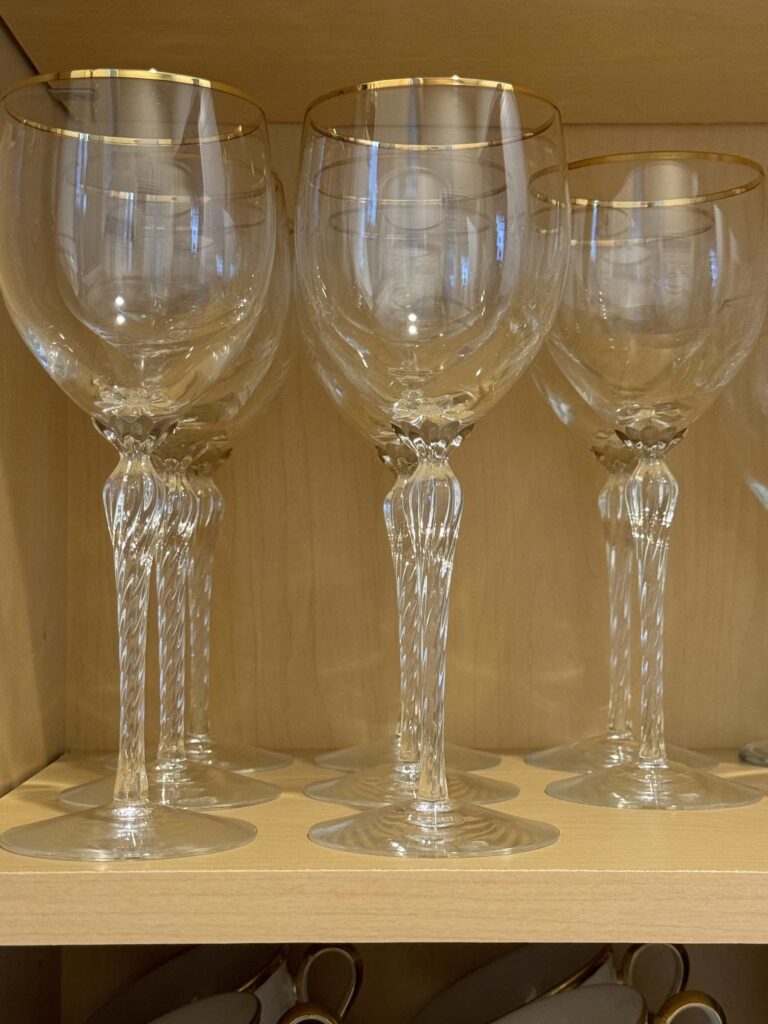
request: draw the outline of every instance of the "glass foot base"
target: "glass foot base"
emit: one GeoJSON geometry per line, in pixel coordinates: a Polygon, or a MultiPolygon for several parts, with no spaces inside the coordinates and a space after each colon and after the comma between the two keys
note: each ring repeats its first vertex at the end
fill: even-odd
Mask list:
{"type": "MultiPolygon", "coordinates": [[[[380,766],[347,774],[337,778],[314,783],[306,787],[305,794],[316,800],[362,808],[382,807],[417,797],[418,771],[412,772],[380,766]]],[[[458,802],[467,801],[480,804],[489,804],[512,799],[520,793],[516,785],[467,773],[452,771],[447,776],[450,798],[458,802]]]]}
{"type": "Polygon", "coordinates": [[[0,846],[13,853],[31,857],[79,861],[90,860],[98,861],[171,858],[213,853],[237,847],[251,841],[257,833],[255,827],[247,822],[164,807],[147,805],[140,807],[107,806],[72,814],[62,815],[28,825],[15,827],[0,836],[0,846]]]}
{"type": "Polygon", "coordinates": [[[547,794],[558,799],[581,804],[619,808],[636,808],[674,810],[712,809],[747,805],[762,800],[763,794],[755,789],[673,762],[667,762],[663,766],[620,765],[551,783],[546,787],[547,794]]]}
{"type": "Polygon", "coordinates": [[[554,827],[544,823],[518,818],[471,804],[432,805],[411,801],[404,803],[318,824],[309,829],[309,838],[319,845],[346,852],[408,858],[442,858],[504,855],[533,850],[553,844],[559,838],[559,831],[554,827]]]}
{"type": "MultiPolygon", "coordinates": [[[[321,754],[315,758],[315,762],[320,766],[339,771],[353,771],[382,766],[394,769],[397,763],[397,753],[396,742],[393,736],[385,739],[321,754]]],[[[449,770],[464,771],[484,770],[498,766],[502,759],[497,755],[450,743],[445,743],[446,766],[449,770]]]]}
{"type": "MultiPolygon", "coordinates": [[[[290,766],[294,759],[288,754],[268,750],[245,744],[230,744],[204,739],[187,738],[186,745],[187,758],[201,764],[206,764],[226,771],[238,773],[266,772],[290,766]]],[[[117,755],[113,752],[100,760],[105,770],[115,772],[117,763],[117,755]]]]}
{"type": "Polygon", "coordinates": [[[739,751],[739,758],[744,762],[763,767],[768,767],[768,739],[761,741],[756,741],[745,746],[739,751]]]}
{"type": "Polygon", "coordinates": [[[224,743],[205,737],[200,738],[188,737],[185,744],[188,759],[233,773],[266,772],[290,766],[294,760],[290,755],[261,748],[247,744],[233,743],[224,743]]]}
{"type": "MultiPolygon", "coordinates": [[[[256,805],[276,799],[282,793],[278,787],[264,782],[189,761],[177,765],[156,761],[147,765],[148,787],[148,798],[151,804],[190,810],[202,810],[256,805]]],[[[106,777],[65,790],[60,797],[62,804],[73,807],[97,807],[111,803],[114,786],[114,775],[106,777]]]]}
{"type": "MultiPolygon", "coordinates": [[[[637,760],[638,746],[636,741],[611,739],[605,736],[596,736],[529,754],[525,757],[525,761],[534,766],[575,773],[584,773],[611,767],[618,764],[631,764],[637,760]]],[[[708,769],[716,767],[719,762],[707,755],[673,746],[667,748],[670,760],[689,767],[700,769],[708,769]]]]}

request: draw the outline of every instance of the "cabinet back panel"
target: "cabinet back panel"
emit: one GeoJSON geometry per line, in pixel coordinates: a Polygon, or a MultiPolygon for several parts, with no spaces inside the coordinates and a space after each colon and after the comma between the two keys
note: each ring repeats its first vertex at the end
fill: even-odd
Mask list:
{"type": "MultiPolygon", "coordinates": [[[[66,505],[67,485],[66,400],[23,346],[0,299],[0,582],[0,794],[24,780],[60,753],[65,746],[66,634],[66,505]]],[[[28,62],[0,21],[0,91],[31,71],[28,62]]]]}
{"type": "Polygon", "coordinates": [[[386,77],[459,74],[527,84],[559,99],[568,122],[590,123],[768,121],[768,25],[762,0],[740,0],[736,5],[715,0],[678,0],[673,5],[657,0],[584,0],[580,3],[544,0],[534,3],[475,0],[470,11],[461,0],[387,0],[357,0],[352,11],[344,0],[287,4],[282,0],[229,0],[223,5],[201,0],[136,0],[132,3],[95,4],[90,1],[4,0],[2,14],[42,71],[66,67],[151,67],[215,78],[255,93],[273,121],[298,121],[311,97],[346,84],[386,77]]]}
{"type": "MultiPolygon", "coordinates": [[[[213,627],[213,713],[218,734],[276,747],[333,747],[381,734],[396,715],[397,671],[394,589],[380,506],[391,480],[367,441],[343,420],[302,361],[275,403],[242,441],[218,478],[228,505],[218,556],[213,627]]],[[[488,747],[536,747],[600,729],[606,705],[607,601],[602,537],[595,502],[604,477],[584,441],[558,423],[529,378],[524,378],[480,424],[453,461],[466,495],[452,599],[448,679],[449,734],[457,741],[488,747]]],[[[669,733],[674,741],[692,745],[737,745],[768,729],[768,587],[768,516],[744,486],[723,435],[716,405],[703,416],[670,460],[682,488],[670,556],[667,645],[669,733]]],[[[115,743],[117,701],[112,569],[100,501],[100,488],[113,463],[112,453],[78,410],[69,409],[68,739],[71,747],[100,748],[115,743]]],[[[729,149],[764,160],[768,154],[768,126],[660,127],[569,127],[570,156],[624,149],[683,147],[729,149]]],[[[300,129],[277,125],[272,132],[276,163],[293,200],[300,129]]],[[[149,729],[154,730],[156,675],[151,657],[149,729]]]]}

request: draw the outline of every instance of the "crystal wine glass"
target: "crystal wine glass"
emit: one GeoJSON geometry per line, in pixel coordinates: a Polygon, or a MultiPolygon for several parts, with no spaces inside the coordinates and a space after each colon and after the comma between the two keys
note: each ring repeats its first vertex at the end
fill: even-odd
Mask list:
{"type": "MultiPolygon", "coordinates": [[[[353,746],[325,752],[316,756],[314,761],[320,766],[339,771],[351,772],[369,769],[384,769],[392,779],[405,772],[410,784],[413,773],[402,766],[416,763],[408,759],[415,753],[418,762],[416,742],[419,686],[418,671],[418,641],[416,621],[415,567],[406,556],[410,549],[405,537],[395,532],[391,511],[392,502],[401,490],[414,465],[411,452],[396,437],[385,432],[375,444],[380,461],[391,470],[395,479],[392,490],[386,495],[384,513],[396,581],[398,620],[400,679],[399,714],[397,724],[382,738],[353,746]],[[403,743],[409,744],[410,753],[403,750],[403,743]]],[[[495,754],[471,748],[445,740],[445,760],[448,771],[467,772],[488,769],[500,764],[500,757],[495,754]]]]}
{"type": "MultiPolygon", "coordinates": [[[[186,412],[171,435],[157,446],[152,457],[165,486],[164,522],[156,562],[159,653],[160,729],[157,757],[147,765],[149,801],[193,810],[245,806],[269,801],[281,795],[277,786],[231,773],[227,768],[189,757],[185,741],[186,616],[192,543],[196,540],[194,570],[199,574],[203,554],[199,540],[211,538],[214,513],[220,518],[224,500],[211,480],[206,487],[198,471],[193,485],[186,472],[194,460],[198,467],[222,461],[224,451],[230,454],[237,425],[244,426],[275,392],[274,382],[282,381],[287,367],[287,342],[283,337],[290,300],[291,267],[287,222],[281,184],[275,178],[276,244],[269,288],[255,330],[225,372],[194,407],[186,412]]],[[[60,797],[65,806],[98,806],[108,801],[115,777],[107,777],[66,790],[60,797]]],[[[199,689],[200,664],[196,657],[190,679],[190,702],[196,715],[202,710],[199,689]]],[[[194,613],[189,627],[195,655],[199,657],[201,616],[195,601],[189,601],[194,613]]],[[[290,764],[290,757],[264,751],[264,756],[290,764]]],[[[250,748],[254,757],[262,755],[258,748],[250,748]]]]}
{"type": "Polygon", "coordinates": [[[638,759],[549,785],[547,792],[562,799],[605,806],[672,809],[723,807],[750,803],[762,798],[758,791],[671,761],[665,747],[663,709],[663,649],[664,597],[669,531],[677,501],[678,487],[664,457],[728,382],[755,342],[763,314],[766,266],[764,176],[761,166],[741,157],[707,152],[652,152],[596,157],[571,164],[572,246],[564,298],[550,336],[553,355],[575,388],[636,454],[639,463],[627,482],[626,495],[635,548],[639,588],[641,711],[638,759]]]}
{"type": "Polygon", "coordinates": [[[376,419],[383,418],[417,460],[399,499],[414,555],[419,612],[421,692],[421,744],[418,794],[408,801],[311,828],[310,838],[323,845],[360,852],[419,857],[487,855],[536,848],[556,841],[557,829],[451,799],[448,791],[443,746],[445,662],[450,581],[461,513],[461,489],[447,459],[475,421],[505,393],[529,362],[554,316],[565,270],[568,224],[562,133],[557,109],[545,99],[508,85],[470,80],[417,78],[370,83],[319,98],[306,112],[296,229],[298,279],[301,298],[313,312],[318,345],[376,419]],[[546,168],[561,202],[541,204],[531,181],[546,168]],[[538,216],[543,212],[551,230],[538,231],[538,216]]]}
{"type": "Polygon", "coordinates": [[[0,840],[6,849],[27,855],[80,860],[171,857],[224,849],[250,841],[255,831],[251,824],[149,803],[144,748],[145,647],[149,584],[165,505],[165,489],[151,456],[182,414],[215,382],[248,341],[263,310],[274,254],[275,219],[265,118],[256,104],[241,92],[203,80],[157,72],[99,69],[40,76],[12,89],[3,99],[3,135],[0,150],[0,283],[10,313],[24,341],[63,390],[91,416],[119,453],[119,463],[104,487],[104,504],[114,552],[120,673],[119,764],[111,804],[11,829],[0,840]]]}
{"type": "Polygon", "coordinates": [[[263,772],[288,766],[293,761],[289,755],[248,744],[222,740],[213,736],[209,707],[210,679],[210,632],[214,553],[224,512],[224,498],[214,479],[214,472],[228,460],[237,441],[266,409],[280,391],[292,363],[294,351],[290,320],[293,241],[281,186],[278,181],[277,207],[281,226],[277,256],[279,276],[275,281],[274,334],[279,343],[267,370],[256,376],[246,375],[248,385],[236,406],[223,402],[208,416],[209,424],[203,431],[205,441],[196,432],[190,432],[190,439],[195,441],[189,471],[190,483],[198,499],[199,514],[191,545],[187,585],[189,640],[188,715],[186,745],[188,757],[202,764],[209,764],[234,772],[263,772]]]}
{"type": "MultiPolygon", "coordinates": [[[[417,619],[418,604],[415,591],[415,569],[406,526],[401,517],[396,522],[393,513],[397,499],[417,462],[413,453],[394,433],[386,416],[368,408],[359,398],[339,367],[316,341],[320,326],[310,307],[300,303],[296,310],[312,368],[347,420],[372,441],[380,459],[393,473],[395,480],[384,501],[384,518],[394,568],[398,617],[400,681],[400,705],[397,725],[387,738],[320,754],[314,759],[318,765],[340,771],[373,771],[354,783],[354,793],[368,802],[381,803],[385,792],[402,794],[402,787],[413,787],[417,782],[419,753],[419,714],[420,702],[419,643],[417,619]]],[[[494,767],[501,761],[497,755],[445,742],[446,768],[456,773],[494,767]]],[[[459,792],[466,781],[456,776],[452,779],[455,791],[459,792]]],[[[330,796],[344,796],[343,783],[339,783],[330,796]]],[[[507,799],[514,795],[516,790],[507,785],[507,799]]],[[[310,795],[321,796],[321,790],[310,795]]]]}
{"type": "MultiPolygon", "coordinates": [[[[381,743],[349,748],[341,754],[380,752],[374,764],[351,771],[342,777],[311,783],[304,791],[310,797],[332,803],[358,807],[380,807],[415,796],[418,789],[421,741],[421,692],[419,606],[416,584],[416,562],[403,505],[406,484],[417,464],[413,452],[395,435],[382,417],[374,418],[316,340],[320,334],[320,324],[309,309],[299,306],[300,320],[311,364],[326,389],[347,419],[373,441],[380,459],[395,474],[395,481],[383,502],[384,519],[394,569],[398,618],[398,639],[400,670],[400,718],[393,738],[386,745],[381,743]]],[[[453,799],[484,803],[501,802],[515,797],[520,790],[515,785],[449,768],[447,775],[448,790],[453,799]]],[[[328,766],[326,759],[316,758],[319,763],[328,766]]],[[[458,748],[470,755],[474,752],[466,748],[458,748]]]]}
{"type": "MultiPolygon", "coordinates": [[[[633,544],[625,495],[627,479],[638,463],[635,453],[612,432],[605,430],[605,425],[564,376],[545,342],[532,365],[531,372],[537,387],[561,423],[576,430],[609,475],[598,496],[598,508],[604,531],[607,564],[609,607],[609,696],[606,728],[603,734],[574,741],[528,755],[525,761],[536,766],[571,772],[585,772],[632,760],[637,757],[637,745],[633,729],[631,656],[632,644],[632,592],[634,581],[633,544]]],[[[668,754],[673,760],[696,767],[714,767],[717,762],[706,755],[669,745],[668,754]]]]}
{"type": "Polygon", "coordinates": [[[290,755],[242,743],[223,740],[213,737],[209,709],[210,679],[210,633],[214,554],[224,512],[224,498],[213,477],[214,472],[229,459],[234,445],[256,418],[262,414],[280,391],[293,361],[294,349],[290,316],[293,254],[292,225],[287,213],[282,182],[274,175],[278,227],[275,271],[272,283],[272,342],[265,350],[271,353],[270,362],[234,369],[235,397],[233,402],[231,387],[218,389],[222,395],[207,404],[207,411],[198,417],[188,433],[192,452],[188,478],[199,502],[199,513],[191,544],[187,583],[189,662],[188,686],[187,755],[195,761],[236,772],[263,772],[288,766],[292,761],[290,755]]]}
{"type": "MultiPolygon", "coordinates": [[[[768,510],[768,396],[768,330],[764,329],[746,364],[725,392],[719,405],[720,421],[728,438],[735,459],[750,490],[764,508],[768,510]]],[[[743,761],[763,767],[768,767],[768,738],[747,743],[738,754],[743,761]]]]}

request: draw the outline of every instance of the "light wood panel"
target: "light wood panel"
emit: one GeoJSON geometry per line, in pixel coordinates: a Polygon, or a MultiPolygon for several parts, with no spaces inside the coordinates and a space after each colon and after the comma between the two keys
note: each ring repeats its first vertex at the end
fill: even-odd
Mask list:
{"type": "Polygon", "coordinates": [[[297,121],[313,96],[345,84],[390,76],[459,74],[524,83],[561,99],[566,120],[587,123],[768,121],[768,25],[762,0],[678,0],[673,5],[659,0],[583,0],[577,3],[560,0],[475,0],[470,7],[459,0],[357,0],[353,8],[343,0],[262,0],[257,4],[244,0],[213,4],[203,0],[137,0],[130,4],[95,3],[91,0],[41,1],[4,0],[1,11],[40,69],[108,66],[153,67],[208,76],[251,90],[260,98],[272,120],[297,121]]]}
{"type": "MultiPolygon", "coordinates": [[[[498,809],[555,823],[562,831],[559,842],[543,850],[513,856],[451,861],[413,861],[342,854],[313,845],[305,836],[312,823],[338,816],[342,809],[309,800],[301,791],[308,782],[329,774],[301,760],[271,777],[283,787],[283,796],[269,804],[222,813],[249,819],[260,829],[255,842],[224,854],[169,861],[93,864],[35,860],[0,852],[0,945],[314,941],[399,942],[631,941],[768,942],[768,918],[757,911],[768,899],[768,800],[740,809],[691,813],[625,812],[560,803],[544,795],[544,786],[558,774],[530,767],[508,754],[493,776],[520,783],[521,795],[498,809]]],[[[86,779],[94,769],[64,761],[56,763],[0,801],[0,829],[61,813],[56,797],[62,787],[86,779]]],[[[748,769],[724,753],[722,774],[768,788],[765,770],[748,769]]]]}
{"type": "MultiPolygon", "coordinates": [[[[21,781],[57,755],[64,747],[65,642],[66,478],[66,400],[24,347],[0,301],[0,580],[0,793],[21,781]]],[[[28,64],[0,22],[0,90],[30,70],[28,64]]]]}
{"type": "MultiPolygon", "coordinates": [[[[214,715],[220,734],[274,746],[335,746],[380,734],[394,717],[397,687],[393,585],[380,508],[390,480],[368,443],[342,420],[307,368],[300,364],[275,404],[245,438],[219,479],[229,503],[214,591],[214,715]]],[[[606,698],[606,586],[596,497],[605,476],[587,451],[586,442],[560,425],[526,378],[478,426],[454,462],[466,497],[453,594],[448,685],[449,731],[456,740],[491,747],[536,747],[600,729],[606,698]]],[[[742,483],[725,444],[716,407],[707,412],[671,460],[682,487],[670,563],[667,718],[672,739],[689,745],[740,744],[768,729],[768,517],[742,483]]],[[[100,748],[113,744],[117,709],[112,570],[99,493],[114,457],[78,410],[69,413],[69,468],[68,733],[71,747],[100,748]]],[[[713,147],[768,159],[768,127],[574,127],[567,132],[571,155],[654,146],[713,147]]],[[[277,125],[272,134],[277,165],[292,197],[298,157],[299,129],[277,125]]]]}
{"type": "Polygon", "coordinates": [[[0,591],[0,722],[0,792],[12,787],[61,752],[65,744],[64,713],[66,678],[65,652],[66,552],[66,402],[23,346],[4,310],[0,309],[0,577],[4,581],[0,591]]]}

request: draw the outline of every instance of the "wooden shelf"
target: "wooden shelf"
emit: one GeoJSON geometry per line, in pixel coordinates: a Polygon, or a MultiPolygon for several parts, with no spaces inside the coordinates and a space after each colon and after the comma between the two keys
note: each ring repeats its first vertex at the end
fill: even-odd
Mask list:
{"type": "MultiPolygon", "coordinates": [[[[301,791],[309,781],[331,775],[304,759],[268,777],[286,790],[277,802],[231,813],[252,820],[260,831],[255,843],[221,855],[170,861],[97,865],[39,861],[0,852],[0,945],[314,941],[611,941],[768,942],[768,918],[754,909],[768,904],[768,801],[735,810],[679,813],[615,811],[564,804],[546,797],[544,787],[556,774],[526,766],[518,756],[506,755],[501,766],[488,774],[520,783],[522,795],[499,809],[554,822],[561,830],[561,841],[548,849],[510,857],[438,862],[411,862],[336,853],[312,845],[305,836],[312,823],[337,816],[335,807],[304,798],[301,791]]],[[[57,812],[57,791],[94,775],[87,763],[63,758],[0,800],[0,830],[57,812]]],[[[733,755],[721,755],[723,775],[750,779],[768,790],[768,773],[739,764],[733,755]]]]}

